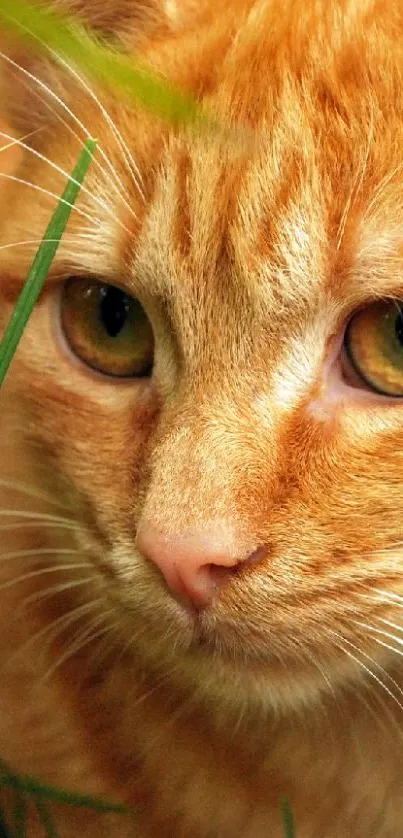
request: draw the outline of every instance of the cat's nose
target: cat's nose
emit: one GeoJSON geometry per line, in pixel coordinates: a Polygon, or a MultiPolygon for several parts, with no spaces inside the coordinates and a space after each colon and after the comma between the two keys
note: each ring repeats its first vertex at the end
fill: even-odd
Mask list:
{"type": "MultiPolygon", "coordinates": [[[[151,525],[145,524],[137,534],[136,547],[143,556],[154,563],[162,573],[166,583],[174,595],[191,603],[197,608],[205,607],[214,599],[222,587],[244,562],[235,554],[233,537],[220,527],[217,532],[180,535],[165,535],[156,531],[151,525]]],[[[246,561],[252,557],[247,555],[246,561]]]]}

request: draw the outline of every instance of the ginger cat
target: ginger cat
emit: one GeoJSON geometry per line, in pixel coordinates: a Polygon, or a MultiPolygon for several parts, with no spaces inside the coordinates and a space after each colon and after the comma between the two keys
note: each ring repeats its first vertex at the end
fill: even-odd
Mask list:
{"type": "MultiPolygon", "coordinates": [[[[0,586],[1,605],[0,754],[16,772],[29,772],[51,783],[129,803],[133,818],[52,806],[61,838],[108,836],[144,838],[282,838],[281,798],[289,797],[299,838],[396,838],[403,833],[403,564],[402,559],[403,453],[403,8],[401,0],[203,0],[90,0],[69,6],[101,34],[199,99],[229,132],[178,131],[114,98],[50,56],[39,59],[6,42],[2,52],[4,145],[14,136],[21,141],[1,154],[0,323],[4,328],[61,189],[87,134],[98,137],[99,148],[45,288],[23,338],[0,398],[0,586]]],[[[29,836],[43,835],[32,806],[29,836]]]]}

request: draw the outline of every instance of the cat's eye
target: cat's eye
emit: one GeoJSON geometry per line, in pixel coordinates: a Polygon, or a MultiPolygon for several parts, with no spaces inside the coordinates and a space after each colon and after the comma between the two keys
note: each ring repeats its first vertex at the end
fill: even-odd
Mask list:
{"type": "Polygon", "coordinates": [[[142,377],[150,375],[153,366],[154,340],[151,324],[141,304],[116,286],[85,278],[71,278],[65,284],[62,292],[61,309],[61,320],[64,333],[71,350],[88,366],[106,375],[121,377],[142,377]]]}
{"type": "Polygon", "coordinates": [[[368,387],[381,394],[394,397],[403,397],[403,301],[394,299],[375,302],[356,313],[349,322],[345,336],[345,351],[356,375],[368,387]]]}

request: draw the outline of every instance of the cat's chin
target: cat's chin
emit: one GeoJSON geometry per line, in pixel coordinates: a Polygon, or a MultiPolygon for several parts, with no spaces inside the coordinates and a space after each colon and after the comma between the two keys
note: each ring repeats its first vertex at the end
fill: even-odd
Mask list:
{"type": "MultiPolygon", "coordinates": [[[[172,686],[172,693],[185,689],[194,701],[215,702],[218,709],[233,707],[235,713],[243,709],[249,717],[261,711],[267,715],[314,710],[363,689],[368,693],[383,679],[386,696],[396,691],[395,704],[399,699],[399,675],[392,675],[397,658],[366,631],[362,598],[344,585],[344,598],[351,608],[340,611],[338,596],[319,589],[315,598],[286,598],[277,592],[274,583],[270,596],[260,605],[247,588],[246,579],[235,581],[207,607],[198,610],[172,594],[153,570],[138,563],[135,575],[115,587],[114,615],[123,627],[123,647],[132,646],[134,665],[139,663],[152,675],[164,675],[172,686]],[[363,629],[348,614],[356,613],[352,608],[361,606],[363,629]],[[392,683],[392,676],[396,679],[396,690],[392,683]]],[[[382,615],[387,618],[389,606],[382,601],[382,615]]]]}
{"type": "Polygon", "coordinates": [[[326,656],[326,649],[322,658],[313,654],[312,659],[303,661],[297,656],[279,658],[268,654],[266,660],[244,655],[240,651],[232,655],[230,649],[199,637],[186,653],[176,659],[176,671],[182,684],[186,681],[194,699],[210,705],[219,719],[221,714],[238,720],[241,714],[247,724],[264,719],[278,719],[301,714],[305,716],[322,712],[325,707],[327,713],[332,706],[336,709],[357,695],[357,690],[365,690],[370,702],[374,689],[374,678],[386,681],[390,696],[392,709],[399,710],[399,685],[390,690],[388,675],[382,664],[371,657],[372,664],[365,671],[345,656],[326,656]],[[384,671],[384,678],[379,678],[378,671],[384,671]]]}
{"type": "Polygon", "coordinates": [[[212,612],[198,612],[179,600],[170,599],[164,618],[150,622],[148,631],[136,643],[136,658],[139,652],[144,665],[159,678],[162,672],[172,685],[172,692],[186,690],[194,704],[208,705],[218,720],[238,720],[241,712],[246,724],[263,719],[278,718],[295,713],[316,712],[331,702],[337,702],[357,690],[357,682],[370,681],[370,674],[357,667],[348,656],[329,651],[325,644],[306,649],[304,657],[295,649],[281,654],[275,646],[271,649],[257,640],[255,649],[251,640],[245,645],[239,633],[231,630],[231,624],[212,612]]]}

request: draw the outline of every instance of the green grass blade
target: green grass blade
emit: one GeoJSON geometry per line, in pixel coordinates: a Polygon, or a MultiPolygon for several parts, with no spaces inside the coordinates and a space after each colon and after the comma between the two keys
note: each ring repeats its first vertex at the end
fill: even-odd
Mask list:
{"type": "Polygon", "coordinates": [[[58,835],[55,824],[48,808],[43,799],[39,797],[36,797],[35,802],[36,807],[41,820],[44,831],[46,838],[58,838],[58,835]]]}
{"type": "Polygon", "coordinates": [[[13,838],[26,838],[27,826],[27,801],[25,795],[24,796],[18,788],[15,792],[14,809],[14,827],[13,838]]]}
{"type": "Polygon", "coordinates": [[[0,806],[0,838],[11,838],[11,834],[8,827],[6,823],[5,816],[0,806]]]}
{"type": "Polygon", "coordinates": [[[282,800],[282,813],[284,829],[284,834],[285,838],[296,838],[293,815],[290,804],[287,798],[285,796],[282,800]]]}
{"type": "Polygon", "coordinates": [[[87,808],[100,813],[105,812],[121,814],[131,814],[131,810],[128,806],[88,795],[71,792],[65,789],[46,785],[32,777],[24,775],[17,776],[10,773],[6,773],[0,777],[0,787],[14,789],[26,794],[34,796],[37,803],[38,799],[71,805],[80,808],[87,808]]]}
{"type": "Polygon", "coordinates": [[[91,161],[96,145],[96,140],[88,140],[76,164],[64,190],[61,198],[48,226],[41,244],[36,254],[24,286],[0,344],[0,388],[3,382],[16,349],[26,324],[44,284],[61,238],[66,226],[73,206],[77,198],[82,183],[91,161]]]}
{"type": "Polygon", "coordinates": [[[195,123],[201,127],[216,127],[215,122],[207,116],[199,103],[192,97],[182,92],[157,75],[143,67],[135,66],[130,58],[113,50],[99,41],[76,19],[67,17],[58,10],[42,5],[31,5],[29,0],[0,0],[0,21],[15,35],[37,51],[49,48],[104,85],[112,89],[115,95],[120,94],[129,101],[142,105],[157,115],[175,124],[186,123],[195,123]]]}

